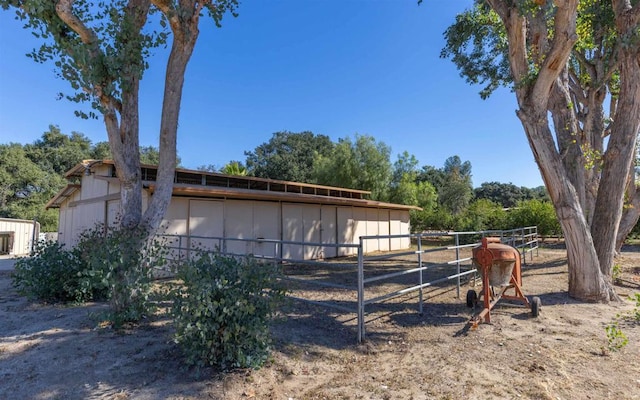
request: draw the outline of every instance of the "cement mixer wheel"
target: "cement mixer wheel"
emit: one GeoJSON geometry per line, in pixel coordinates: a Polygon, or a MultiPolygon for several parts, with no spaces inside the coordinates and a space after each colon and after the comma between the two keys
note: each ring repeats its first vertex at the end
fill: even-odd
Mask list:
{"type": "Polygon", "coordinates": [[[478,297],[477,293],[473,290],[472,289],[467,291],[466,298],[466,303],[467,307],[472,308],[474,308],[477,301],[478,301],[478,297]]]}
{"type": "Polygon", "coordinates": [[[530,303],[531,305],[531,313],[532,317],[537,318],[539,315],[542,306],[540,298],[536,296],[532,298],[530,303]]]}

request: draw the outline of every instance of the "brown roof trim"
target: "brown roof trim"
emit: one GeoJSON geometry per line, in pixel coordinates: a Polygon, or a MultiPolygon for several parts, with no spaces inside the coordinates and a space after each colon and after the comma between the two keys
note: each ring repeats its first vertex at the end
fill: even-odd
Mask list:
{"type": "MultiPolygon", "coordinates": [[[[233,183],[237,186],[239,182],[245,182],[247,187],[251,187],[251,183],[261,183],[267,186],[272,185],[276,186],[280,185],[299,188],[302,193],[304,190],[318,192],[318,191],[335,192],[340,192],[340,197],[357,198],[362,198],[366,195],[370,195],[371,191],[305,183],[246,176],[229,175],[218,173],[180,168],[176,168],[176,173],[182,173],[200,175],[205,177],[220,178],[229,181],[236,181],[233,183]]],[[[74,177],[81,177],[89,169],[96,165],[115,165],[114,160],[84,160],[72,168],[65,175],[66,178],[74,177]]],[[[141,164],[142,169],[157,170],[157,165],[141,164]]]]}
{"type": "Polygon", "coordinates": [[[82,187],[78,184],[68,184],[62,189],[45,205],[45,209],[54,208],[59,208],[62,202],[69,197],[74,193],[82,187]]]}
{"type": "MultiPolygon", "coordinates": [[[[420,207],[396,204],[363,199],[357,199],[323,196],[299,193],[283,192],[272,192],[257,190],[234,188],[199,186],[180,184],[174,184],[173,189],[173,195],[231,199],[252,200],[281,201],[299,203],[336,205],[347,206],[354,206],[400,210],[421,210],[420,207]]],[[[156,184],[149,184],[147,186],[152,194],[155,190],[156,184]]]]}
{"type": "MultiPolygon", "coordinates": [[[[176,168],[176,177],[180,178],[179,173],[191,174],[201,176],[183,176],[184,180],[199,183],[173,183],[173,194],[177,195],[239,199],[247,199],[296,202],[301,203],[370,207],[399,210],[421,210],[420,207],[382,202],[365,199],[364,195],[370,195],[369,191],[295,182],[245,176],[228,175],[203,171],[176,168]],[[207,185],[208,177],[211,177],[211,182],[207,185]],[[219,183],[226,183],[226,186],[219,183]]],[[[66,172],[65,177],[80,177],[93,167],[97,165],[115,165],[113,160],[85,160],[66,172]]],[[[80,185],[69,185],[47,203],[46,208],[58,208],[62,202],[80,187],[80,185]]],[[[143,186],[153,191],[156,186],[154,179],[146,179],[143,175],[143,186]]],[[[140,168],[157,171],[157,166],[153,165],[142,164],[140,168]]],[[[95,176],[96,179],[115,180],[118,178],[95,176]]]]}

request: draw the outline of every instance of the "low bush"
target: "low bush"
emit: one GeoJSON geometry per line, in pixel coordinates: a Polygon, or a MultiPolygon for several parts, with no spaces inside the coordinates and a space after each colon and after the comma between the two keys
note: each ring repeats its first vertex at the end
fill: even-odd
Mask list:
{"type": "Polygon", "coordinates": [[[72,250],[66,250],[60,245],[52,242],[39,244],[31,256],[17,261],[13,275],[13,283],[20,293],[30,298],[48,302],[80,302],[109,300],[111,308],[110,315],[106,316],[117,329],[128,322],[136,322],[153,312],[153,304],[149,299],[152,280],[152,264],[156,266],[164,264],[166,248],[162,243],[148,241],[145,231],[131,230],[110,230],[106,232],[101,224],[82,233],[78,243],[72,250]]]}
{"type": "Polygon", "coordinates": [[[108,317],[116,328],[120,328],[125,324],[139,321],[155,311],[154,303],[149,298],[152,287],[152,266],[160,266],[165,263],[166,247],[161,243],[147,240],[147,233],[142,229],[109,230],[105,233],[101,224],[97,226],[84,232],[73,251],[83,266],[81,275],[82,283],[88,285],[99,285],[106,290],[110,306],[110,313],[108,317]]]}
{"type": "Polygon", "coordinates": [[[635,293],[634,295],[630,295],[629,299],[635,303],[633,310],[626,312],[617,314],[611,323],[607,324],[605,327],[605,331],[608,343],[608,349],[611,351],[616,351],[621,349],[626,346],[630,341],[622,329],[622,325],[633,325],[637,326],[640,322],[640,293],[635,293]]]}
{"type": "Polygon", "coordinates": [[[258,368],[267,360],[271,342],[268,323],[273,314],[275,305],[284,297],[284,290],[279,282],[280,270],[276,265],[258,262],[250,258],[237,258],[203,253],[182,267],[177,275],[183,283],[172,290],[173,307],[172,312],[176,329],[174,340],[179,344],[185,355],[187,364],[198,369],[211,366],[223,370],[238,368],[258,368]]]}
{"type": "Polygon", "coordinates": [[[71,252],[66,250],[59,244],[52,242],[41,242],[36,245],[34,250],[30,256],[19,259],[16,263],[12,274],[13,284],[17,289],[19,293],[31,299],[36,299],[47,302],[78,302],[90,300],[93,296],[92,292],[82,292],[79,276],[82,268],[71,252]]]}

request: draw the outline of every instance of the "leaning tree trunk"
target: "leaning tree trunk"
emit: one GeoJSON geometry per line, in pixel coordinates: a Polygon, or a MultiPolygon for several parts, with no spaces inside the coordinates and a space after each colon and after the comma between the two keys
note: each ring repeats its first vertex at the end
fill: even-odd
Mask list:
{"type": "Polygon", "coordinates": [[[536,112],[530,107],[525,106],[520,109],[518,113],[524,127],[528,139],[553,204],[565,237],[569,270],[569,295],[574,298],[585,301],[596,302],[605,302],[611,300],[611,292],[609,286],[600,271],[599,261],[586,219],[579,202],[577,194],[566,173],[560,156],[555,150],[555,144],[547,121],[546,110],[536,112]]]}
{"type": "Polygon", "coordinates": [[[636,4],[632,7],[630,1],[612,0],[619,43],[618,50],[620,85],[617,105],[608,145],[602,161],[602,174],[596,206],[596,214],[598,219],[594,224],[592,229],[603,272],[610,277],[616,248],[616,239],[623,210],[624,192],[627,187],[628,177],[636,151],[637,136],[640,132],[640,4],[636,4]]]}
{"type": "Polygon", "coordinates": [[[569,294],[575,298],[587,301],[608,301],[610,297],[609,287],[600,270],[599,261],[578,194],[570,181],[550,129],[548,114],[550,106],[549,97],[554,84],[559,84],[559,78],[569,59],[573,46],[577,39],[576,30],[577,0],[554,0],[556,7],[554,18],[553,35],[548,34],[547,20],[543,17],[546,10],[541,7],[531,14],[524,15],[515,3],[497,0],[487,0],[491,7],[497,12],[505,26],[509,48],[509,61],[519,107],[518,114],[555,209],[565,236],[569,270],[569,294]],[[531,73],[531,64],[537,65],[536,75],[531,73]]]}
{"type": "Polygon", "coordinates": [[[120,226],[126,229],[133,229],[140,225],[142,214],[142,190],[138,130],[138,113],[137,90],[123,93],[122,100],[123,107],[119,125],[114,111],[105,113],[105,123],[107,127],[108,137],[113,156],[116,169],[116,173],[120,183],[120,226]]]}
{"type": "Polygon", "coordinates": [[[568,72],[565,67],[553,86],[549,96],[549,103],[548,107],[551,113],[557,137],[558,146],[558,150],[566,172],[568,180],[575,189],[579,203],[588,224],[589,224],[592,216],[587,201],[588,195],[585,189],[586,185],[586,169],[583,161],[582,146],[584,139],[579,133],[577,117],[573,108],[567,106],[572,101],[569,89],[569,81],[568,72]]]}
{"type": "Polygon", "coordinates": [[[173,41],[165,75],[165,84],[160,132],[159,157],[159,164],[155,191],[151,201],[143,217],[143,224],[150,232],[154,232],[159,226],[171,200],[177,158],[176,153],[178,123],[185,72],[199,35],[198,22],[203,3],[186,6],[182,4],[177,5],[185,8],[176,12],[159,5],[159,7],[167,17],[173,33],[173,41]]]}

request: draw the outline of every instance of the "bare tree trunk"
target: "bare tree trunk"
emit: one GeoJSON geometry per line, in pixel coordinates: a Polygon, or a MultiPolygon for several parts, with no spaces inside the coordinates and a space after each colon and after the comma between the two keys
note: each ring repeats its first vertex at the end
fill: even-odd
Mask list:
{"type": "Polygon", "coordinates": [[[572,107],[567,107],[571,102],[571,97],[568,88],[568,73],[566,67],[553,86],[549,96],[549,105],[557,138],[559,153],[566,171],[568,180],[576,190],[577,197],[588,224],[591,222],[591,215],[587,207],[587,194],[585,190],[586,174],[586,170],[584,165],[581,145],[585,142],[579,131],[577,118],[572,107]]]}
{"type": "MultiPolygon", "coordinates": [[[[554,141],[547,115],[547,111],[555,105],[549,102],[553,86],[562,83],[562,75],[577,37],[575,32],[577,1],[571,0],[557,2],[558,7],[554,19],[554,36],[551,42],[546,40],[547,21],[543,18],[534,18],[527,22],[516,6],[503,2],[488,0],[504,21],[510,45],[509,57],[513,76],[516,83],[516,94],[519,106],[518,115],[521,120],[531,148],[554,206],[565,236],[569,270],[569,293],[572,297],[586,301],[608,301],[610,297],[608,287],[600,271],[598,258],[579,196],[571,182],[563,161],[554,141]],[[536,50],[533,60],[529,59],[526,40],[529,30],[536,33],[531,44],[536,50]],[[529,62],[539,63],[539,70],[534,81],[530,80],[529,62]]],[[[557,93],[556,101],[566,97],[566,93],[557,93]]],[[[544,13],[544,9],[538,9],[538,15],[544,13]]],[[[555,104],[556,111],[560,104],[555,104]]]]}
{"type": "Polygon", "coordinates": [[[182,45],[177,45],[174,40],[168,62],[165,83],[165,91],[162,112],[162,118],[160,130],[160,144],[158,172],[154,194],[149,206],[144,215],[144,224],[151,230],[157,229],[165,213],[171,198],[177,157],[176,156],[177,134],[180,105],[186,67],[194,47],[186,48],[182,45]]]}
{"type": "Polygon", "coordinates": [[[555,146],[546,116],[546,111],[531,112],[526,106],[520,109],[518,113],[526,132],[530,145],[541,170],[542,176],[556,210],[557,215],[565,237],[569,270],[569,295],[580,300],[592,302],[605,302],[611,299],[610,289],[600,271],[599,261],[589,229],[576,192],[564,171],[564,166],[559,155],[555,150],[555,146]]]}
{"type": "Polygon", "coordinates": [[[143,217],[143,224],[150,231],[154,231],[158,228],[167,209],[172,195],[177,156],[176,157],[177,134],[182,93],[186,68],[194,49],[199,33],[198,25],[199,17],[203,4],[189,4],[181,1],[179,7],[185,7],[177,12],[171,9],[160,7],[167,16],[173,33],[173,42],[167,65],[160,132],[159,162],[155,193],[143,217]]]}

